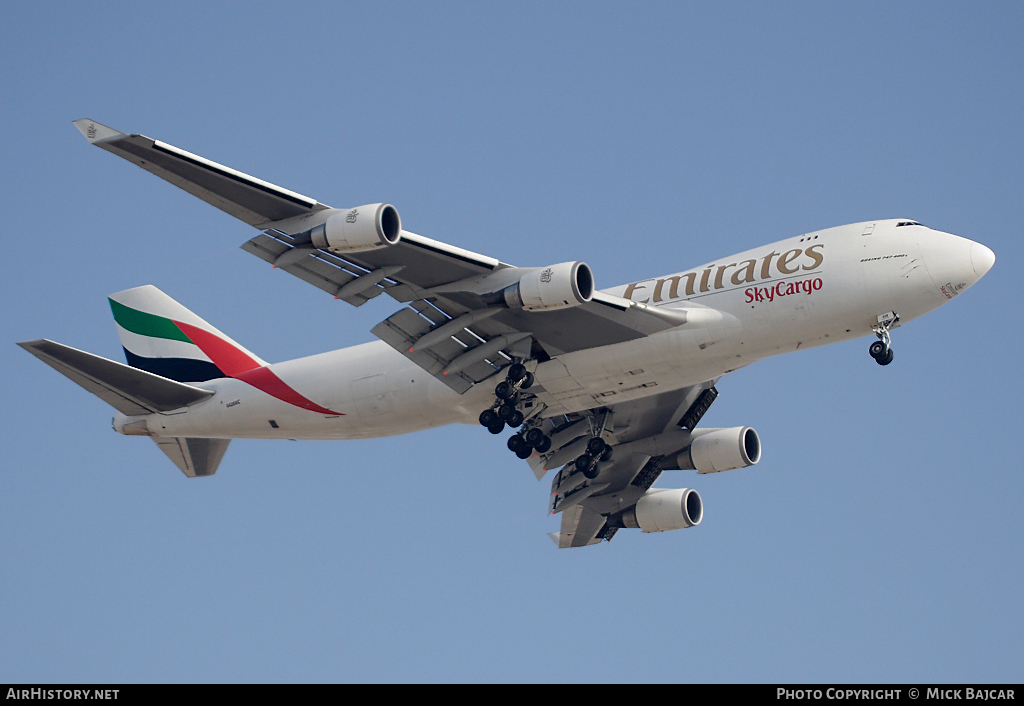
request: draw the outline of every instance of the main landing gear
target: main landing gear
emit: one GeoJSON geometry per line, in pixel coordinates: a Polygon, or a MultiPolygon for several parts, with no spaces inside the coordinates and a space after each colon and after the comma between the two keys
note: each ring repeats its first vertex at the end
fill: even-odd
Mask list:
{"type": "Polygon", "coordinates": [[[879,340],[872,343],[869,347],[869,355],[880,365],[886,366],[892,362],[894,355],[891,346],[891,337],[889,331],[897,326],[899,322],[899,316],[894,312],[889,312],[878,317],[878,322],[872,329],[879,340]]]}
{"type": "Polygon", "coordinates": [[[584,474],[585,477],[592,480],[598,477],[600,471],[597,467],[597,461],[607,461],[611,459],[612,453],[612,447],[599,437],[595,436],[588,441],[585,453],[576,458],[574,462],[576,469],[584,474]]]}
{"type": "MultiPolygon", "coordinates": [[[[479,422],[493,434],[500,434],[506,426],[517,428],[523,426],[527,416],[520,408],[520,391],[530,388],[534,383],[534,375],[520,362],[515,362],[508,368],[506,380],[498,383],[495,389],[496,400],[491,407],[483,411],[479,417],[479,422]]],[[[535,450],[540,453],[548,451],[551,446],[551,439],[537,426],[530,426],[509,438],[507,447],[523,460],[529,458],[535,450]]]]}
{"type": "Polygon", "coordinates": [[[585,412],[590,433],[584,452],[573,461],[574,469],[570,475],[580,472],[588,479],[592,480],[598,477],[601,471],[597,463],[612,460],[613,448],[602,438],[611,413],[606,409],[585,412]]]}

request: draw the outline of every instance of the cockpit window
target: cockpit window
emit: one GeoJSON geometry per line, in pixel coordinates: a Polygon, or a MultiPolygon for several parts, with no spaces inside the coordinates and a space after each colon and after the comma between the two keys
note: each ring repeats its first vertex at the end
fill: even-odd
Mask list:
{"type": "Polygon", "coordinates": [[[896,224],[896,227],[907,226],[920,226],[923,224],[913,221],[901,221],[896,224]]]}

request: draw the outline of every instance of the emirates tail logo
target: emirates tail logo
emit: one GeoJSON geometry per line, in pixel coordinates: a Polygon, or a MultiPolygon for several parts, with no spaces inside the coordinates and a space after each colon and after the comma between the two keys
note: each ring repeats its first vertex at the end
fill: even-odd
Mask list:
{"type": "Polygon", "coordinates": [[[545,268],[540,275],[541,282],[545,283],[549,283],[552,279],[553,272],[552,268],[545,268]]]}
{"type": "Polygon", "coordinates": [[[346,222],[351,224],[356,222],[358,215],[358,209],[353,209],[348,213],[346,218],[346,222]]]}
{"type": "Polygon", "coordinates": [[[88,127],[86,132],[87,138],[91,140],[95,138],[97,134],[97,130],[95,124],[90,123],[88,127]]]}

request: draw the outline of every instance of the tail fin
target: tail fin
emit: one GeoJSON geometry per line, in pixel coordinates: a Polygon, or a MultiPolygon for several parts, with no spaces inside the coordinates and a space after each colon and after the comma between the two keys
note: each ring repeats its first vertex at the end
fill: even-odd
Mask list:
{"type": "Polygon", "coordinates": [[[179,382],[199,382],[222,377],[230,377],[251,369],[262,367],[267,364],[154,286],[147,285],[109,295],[109,300],[120,338],[129,365],[179,382]]]}

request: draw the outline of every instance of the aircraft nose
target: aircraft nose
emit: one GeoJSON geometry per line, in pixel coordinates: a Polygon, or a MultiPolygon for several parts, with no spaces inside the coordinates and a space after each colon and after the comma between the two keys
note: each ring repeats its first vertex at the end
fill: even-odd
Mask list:
{"type": "Polygon", "coordinates": [[[992,250],[980,243],[974,242],[971,248],[971,260],[974,271],[976,275],[979,279],[989,271],[995,262],[995,256],[992,250]]]}
{"type": "Polygon", "coordinates": [[[983,245],[966,238],[939,231],[929,230],[918,240],[924,258],[925,264],[935,286],[946,299],[951,299],[977,282],[991,267],[994,262],[995,257],[991,250],[983,245]]]}

